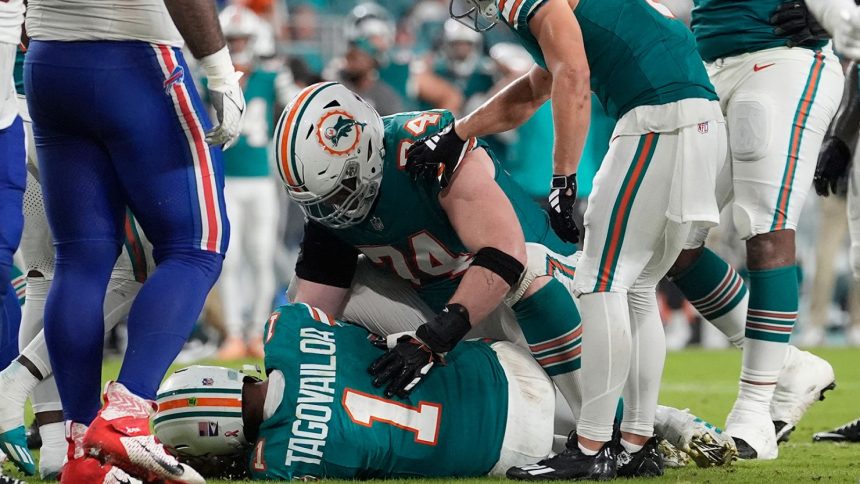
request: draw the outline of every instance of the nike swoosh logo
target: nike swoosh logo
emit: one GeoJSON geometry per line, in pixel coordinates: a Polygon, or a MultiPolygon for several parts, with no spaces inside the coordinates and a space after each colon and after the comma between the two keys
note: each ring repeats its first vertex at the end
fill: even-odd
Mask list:
{"type": "Polygon", "coordinates": [[[760,64],[755,64],[753,70],[755,71],[753,72],[758,72],[762,70],[772,66],[776,64],[774,63],[768,63],[770,64],[758,65],[760,64]]]}
{"type": "Polygon", "coordinates": [[[141,446],[144,451],[148,453],[155,462],[157,464],[161,467],[172,476],[180,476],[185,472],[181,466],[175,466],[166,461],[156,454],[145,444],[141,445],[141,446]]]}

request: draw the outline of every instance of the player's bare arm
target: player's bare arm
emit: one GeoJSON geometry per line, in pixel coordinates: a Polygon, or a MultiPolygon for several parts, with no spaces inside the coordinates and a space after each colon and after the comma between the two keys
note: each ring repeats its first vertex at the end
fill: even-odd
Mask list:
{"type": "Polygon", "coordinates": [[[852,59],[860,59],[860,9],[853,0],[806,0],[806,5],[821,24],[833,37],[835,50],[845,57],[852,59]]]}
{"type": "Polygon", "coordinates": [[[245,99],[238,81],[243,74],[235,72],[220,25],[214,0],[164,0],[171,17],[193,55],[197,58],[207,77],[211,101],[219,124],[206,133],[206,141],[211,145],[221,145],[225,150],[233,145],[238,139],[245,110],[245,99]]]}
{"type": "Polygon", "coordinates": [[[320,309],[330,315],[337,317],[341,317],[348,301],[349,288],[343,288],[319,283],[296,277],[297,290],[291,302],[301,302],[320,309]]]}
{"type": "Polygon", "coordinates": [[[176,26],[194,57],[199,59],[215,53],[224,48],[226,43],[219,24],[215,2],[211,0],[165,0],[165,4],[176,26]]]}
{"type": "MultiPolygon", "coordinates": [[[[447,189],[441,193],[440,202],[456,232],[465,246],[473,253],[478,254],[483,250],[491,248],[501,252],[524,266],[526,262],[526,256],[524,236],[511,203],[494,179],[495,169],[487,153],[483,149],[471,151],[464,159],[447,189]]],[[[493,270],[473,264],[466,272],[459,286],[449,302],[463,305],[469,311],[470,321],[473,326],[478,324],[501,303],[512,285],[493,270]]]]}

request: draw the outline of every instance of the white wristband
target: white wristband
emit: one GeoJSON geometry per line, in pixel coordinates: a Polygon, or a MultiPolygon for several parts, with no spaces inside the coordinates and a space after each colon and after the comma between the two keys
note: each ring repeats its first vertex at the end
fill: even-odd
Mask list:
{"type": "Polygon", "coordinates": [[[215,88],[236,78],[236,74],[227,46],[214,53],[199,59],[200,66],[204,69],[210,88],[215,88]]]}

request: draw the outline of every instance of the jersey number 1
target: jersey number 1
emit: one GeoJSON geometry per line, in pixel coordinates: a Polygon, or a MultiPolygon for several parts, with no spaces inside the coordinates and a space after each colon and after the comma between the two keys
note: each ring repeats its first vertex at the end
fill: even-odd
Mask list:
{"type": "Polygon", "coordinates": [[[375,422],[385,423],[415,433],[414,441],[420,444],[435,446],[438,440],[438,436],[441,419],[442,405],[422,401],[415,407],[347,388],[343,392],[342,404],[349,417],[354,423],[366,427],[372,427],[375,422]]]}

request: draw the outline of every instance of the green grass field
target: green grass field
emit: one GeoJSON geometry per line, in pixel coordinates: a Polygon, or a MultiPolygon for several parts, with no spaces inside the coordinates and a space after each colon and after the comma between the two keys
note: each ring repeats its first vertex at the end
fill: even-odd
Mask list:
{"type": "MultiPolygon", "coordinates": [[[[836,370],[837,390],[827,393],[827,399],[814,405],[792,435],[790,442],[781,446],[779,460],[767,462],[742,462],[723,468],[700,469],[692,465],[682,469],[669,469],[663,478],[652,481],[717,483],[804,482],[859,482],[860,478],[860,445],[813,444],[810,437],[814,432],[831,428],[860,416],[860,349],[820,349],[813,352],[829,360],[836,370]]],[[[740,353],[736,351],[711,351],[690,350],[670,354],[667,360],[660,403],[681,408],[689,407],[695,414],[715,424],[722,424],[735,398],[740,367],[740,353]]],[[[110,378],[118,373],[118,363],[107,363],[104,369],[104,378],[110,378]]],[[[463,483],[502,482],[503,478],[459,479],[463,483]]],[[[387,481],[416,483],[426,482],[448,482],[452,479],[429,480],[387,481]]]]}

